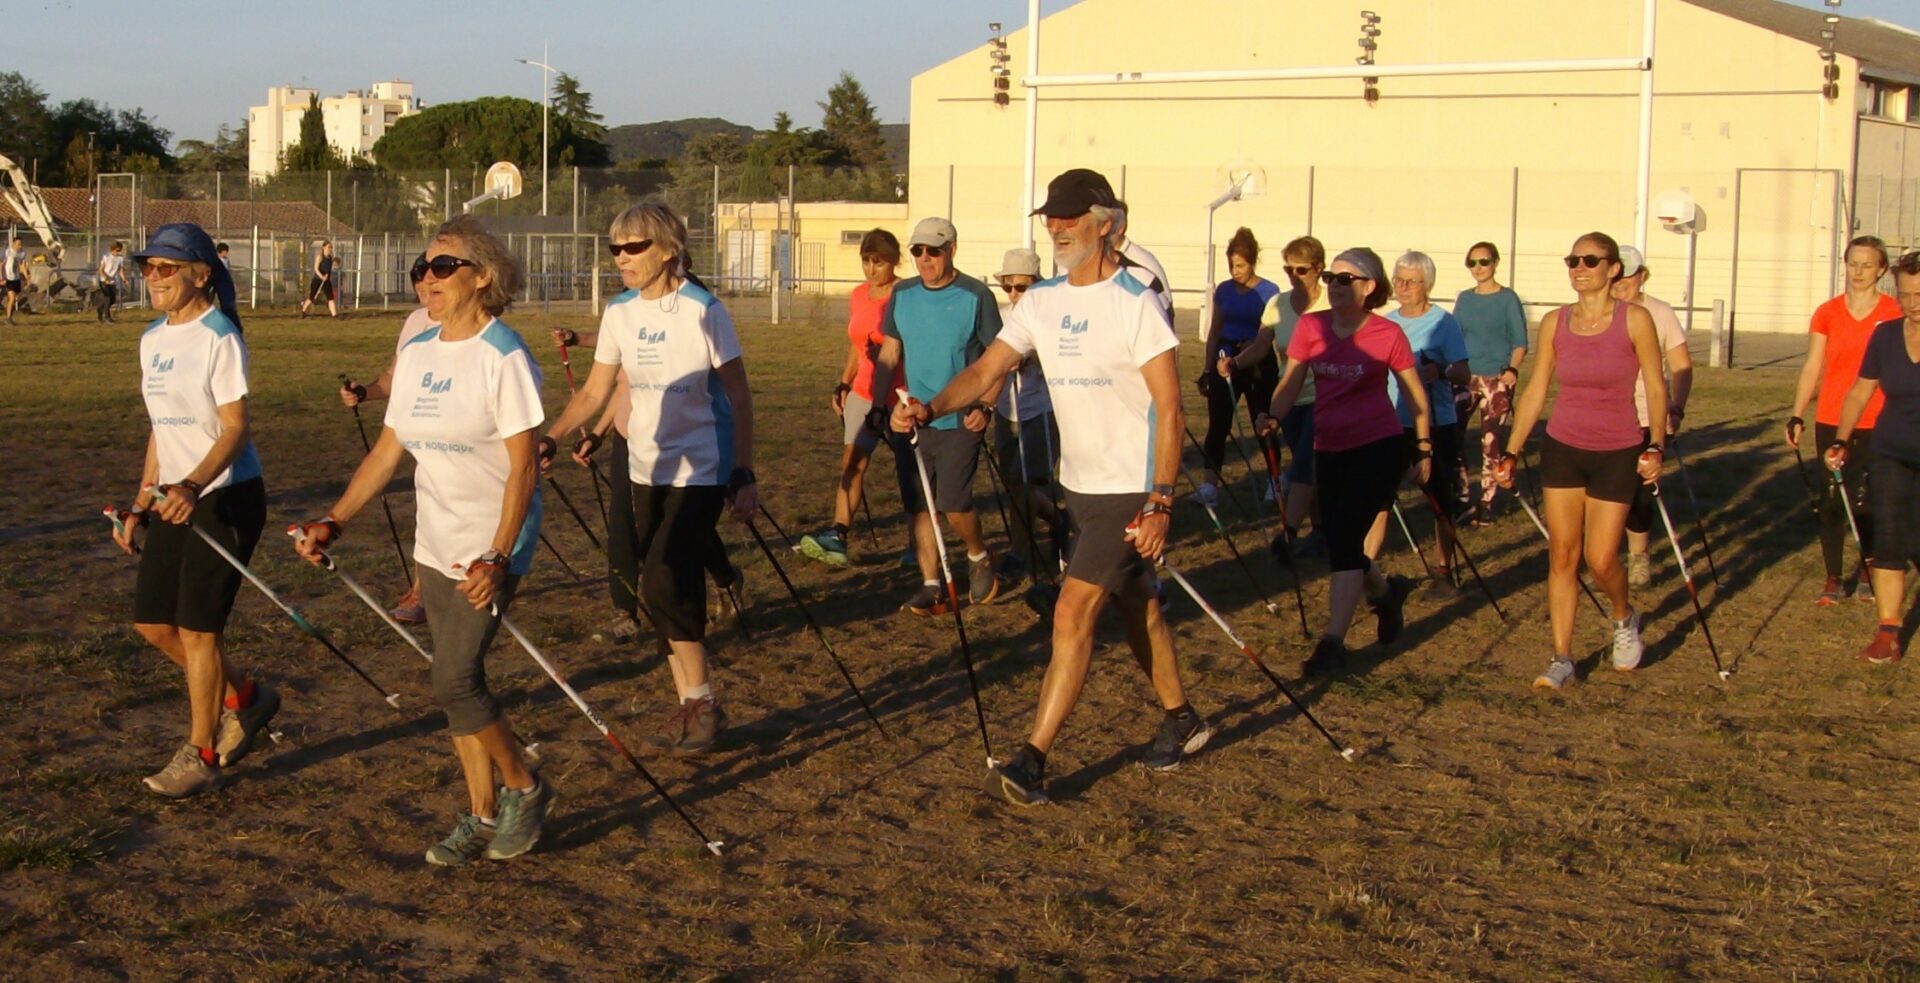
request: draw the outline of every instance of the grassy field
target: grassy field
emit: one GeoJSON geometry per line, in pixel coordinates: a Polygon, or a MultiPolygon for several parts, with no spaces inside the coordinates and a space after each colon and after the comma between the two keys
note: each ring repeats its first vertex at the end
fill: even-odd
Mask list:
{"type": "MultiPolygon", "coordinates": [[[[1591,678],[1559,695],[1526,688],[1548,654],[1542,542],[1517,512],[1467,539],[1507,618],[1470,592],[1443,606],[1413,604],[1403,642],[1362,649],[1352,672],[1296,690],[1360,758],[1342,762],[1190,602],[1171,607],[1191,694],[1221,733],[1179,772],[1153,775],[1133,760],[1159,720],[1124,647],[1103,653],[1050,766],[1057,805],[1021,812],[982,793],[981,750],[950,624],[895,615],[912,579],[892,563],[904,540],[890,479],[873,483],[879,550],[858,530],[856,566],[841,572],[781,557],[887,724],[888,739],[867,723],[743,530],[722,526],[752,585],[751,638],[720,632],[717,680],[735,726],[702,760],[646,759],[671,792],[728,849],[712,859],[524,656],[503,640],[489,664],[518,729],[538,741],[561,804],[537,852],[512,863],[445,872],[419,860],[465,804],[419,659],[327,574],[296,562],[274,523],[317,515],[351,474],[360,443],[333,394],[337,372],[370,377],[390,356],[400,313],[331,321],[249,318],[256,431],[272,503],[256,566],[406,702],[391,711],[249,589],[228,633],[236,659],[282,687],[284,741],[238,767],[224,791],[176,805],[139,787],[181,741],[186,706],[179,674],[127,627],[134,565],[111,547],[99,506],[131,495],[147,427],[136,388],[137,325],[41,316],[0,332],[0,454],[15,474],[0,507],[0,955],[18,979],[1081,979],[1920,980],[1919,718],[1911,669],[1854,662],[1874,622],[1870,605],[1812,606],[1821,575],[1805,490],[1774,433],[1792,382],[1785,371],[1700,371],[1685,444],[1725,585],[1704,595],[1732,681],[1718,681],[1668,552],[1655,555],[1655,587],[1640,594],[1649,656],[1632,675],[1584,665],[1591,678]]],[[[742,323],[756,397],[764,495],[790,533],[819,527],[825,516],[839,433],[825,406],[844,341],[838,325],[742,323]]],[[[589,638],[608,612],[603,582],[573,583],[542,553],[512,613],[629,744],[672,692],[648,644],[618,651],[589,638]]],[[[1176,559],[1284,679],[1307,650],[1260,526],[1229,508],[1233,534],[1282,614],[1269,616],[1194,507],[1176,515],[1176,559]]],[[[1045,627],[1017,598],[970,614],[992,737],[1004,754],[1024,736],[1047,653],[1045,627]]],[[[341,564],[383,595],[401,586],[379,518],[366,516],[339,549],[341,564]]],[[[564,376],[544,330],[586,318],[511,317],[544,363],[550,411],[565,398],[564,376]]],[[[582,531],[550,501],[547,531],[576,567],[598,568],[582,531]]],[[[1304,589],[1316,627],[1325,608],[1325,567],[1308,566],[1304,589]]],[[[1578,643],[1597,653],[1605,630],[1583,606],[1578,643]]],[[[1417,577],[1419,565],[1395,538],[1389,568],[1417,577]]],[[[575,469],[560,478],[589,511],[589,481],[575,469]]],[[[410,526],[411,495],[397,493],[395,513],[410,526]]]]}

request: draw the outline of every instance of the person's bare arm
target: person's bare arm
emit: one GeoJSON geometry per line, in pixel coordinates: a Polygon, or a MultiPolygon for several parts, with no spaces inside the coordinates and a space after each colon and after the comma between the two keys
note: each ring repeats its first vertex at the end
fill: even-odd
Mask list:
{"type": "Polygon", "coordinates": [[[1792,420],[1802,419],[1818,390],[1826,361],[1825,351],[1827,335],[1809,332],[1807,354],[1797,380],[1794,400],[1786,433],[1787,444],[1798,447],[1799,429],[1793,426],[1792,420]]]}

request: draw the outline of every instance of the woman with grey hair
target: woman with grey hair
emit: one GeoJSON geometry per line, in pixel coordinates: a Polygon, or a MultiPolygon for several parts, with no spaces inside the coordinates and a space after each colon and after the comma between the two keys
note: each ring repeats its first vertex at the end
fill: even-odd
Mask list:
{"type": "Polygon", "coordinates": [[[708,673],[703,563],[717,540],[715,524],[728,505],[737,519],[750,522],[757,507],[751,391],[733,323],[723,304],[689,277],[684,221],[667,206],[649,203],[630,207],[614,219],[608,238],[625,290],[608,304],[598,331],[592,372],[542,440],[544,458],[557,439],[599,415],[614,394],[616,377],[625,373],[629,405],[628,460],[642,603],[666,641],[678,699],[648,744],[682,754],[709,750],[726,723],[708,673]]]}
{"type": "Polygon", "coordinates": [[[530,567],[541,520],[537,460],[541,373],[520,335],[499,319],[525,281],[519,262],[474,217],[463,215],[441,226],[428,246],[421,290],[430,318],[437,323],[400,349],[393,369],[398,391],[391,394],[381,435],[325,518],[304,525],[295,545],[301,556],[316,564],[356,514],[385,488],[404,453],[416,460],[417,518],[414,556],[424,605],[436,648],[431,671],[433,693],[445,714],[470,800],[451,833],[425,853],[427,862],[448,867],[519,856],[534,847],[555,798],[551,784],[525,765],[523,749],[486,681],[484,658],[519,582],[530,567]]]}
{"type": "MultiPolygon", "coordinates": [[[[1458,418],[1453,386],[1465,386],[1469,380],[1467,347],[1460,326],[1450,313],[1431,304],[1430,294],[1438,271],[1432,259],[1422,252],[1408,251],[1394,263],[1392,287],[1399,308],[1385,315],[1403,329],[1415,357],[1418,375],[1426,390],[1433,438],[1431,475],[1422,488],[1440,508],[1453,512],[1458,501],[1454,484],[1460,472],[1463,428],[1458,418]]],[[[1435,522],[1435,536],[1439,557],[1424,595],[1427,600],[1446,601],[1458,594],[1450,563],[1458,545],[1451,539],[1451,523],[1435,522]]],[[[1411,442],[1413,406],[1395,379],[1389,379],[1389,391],[1411,442]]],[[[1383,523],[1377,535],[1384,542],[1386,531],[1383,523]]]]}

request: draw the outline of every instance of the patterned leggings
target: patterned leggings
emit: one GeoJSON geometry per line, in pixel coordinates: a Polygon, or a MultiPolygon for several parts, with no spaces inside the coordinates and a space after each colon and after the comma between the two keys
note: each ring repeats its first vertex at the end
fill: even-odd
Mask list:
{"type": "MultiPolygon", "coordinates": [[[[1472,408],[1481,414],[1481,436],[1480,507],[1485,510],[1492,506],[1499,487],[1493,476],[1493,465],[1499,453],[1503,451],[1513,423],[1513,387],[1503,374],[1472,376],[1467,390],[1472,402],[1472,408]]],[[[1460,419],[1464,422],[1469,414],[1461,413],[1460,419]]]]}

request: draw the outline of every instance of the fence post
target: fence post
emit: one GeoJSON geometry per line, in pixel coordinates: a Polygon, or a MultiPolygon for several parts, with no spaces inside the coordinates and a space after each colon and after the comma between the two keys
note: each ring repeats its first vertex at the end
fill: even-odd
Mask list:
{"type": "Polygon", "coordinates": [[[1725,368],[1723,355],[1724,351],[1725,305],[1723,300],[1715,299],[1712,305],[1712,325],[1710,341],[1709,366],[1715,368],[1725,368]]]}
{"type": "Polygon", "coordinates": [[[260,244],[259,227],[256,222],[251,228],[251,259],[249,265],[249,309],[258,309],[258,289],[260,254],[260,244]]]}

